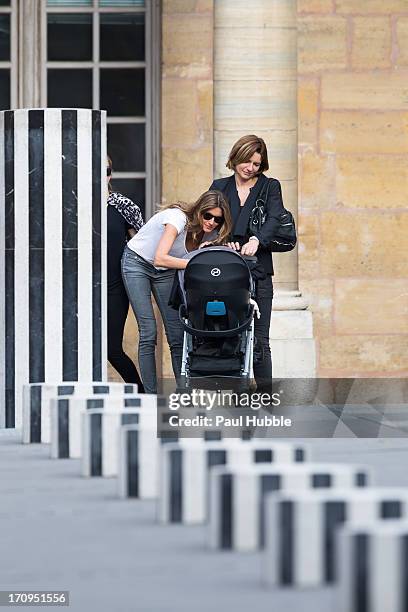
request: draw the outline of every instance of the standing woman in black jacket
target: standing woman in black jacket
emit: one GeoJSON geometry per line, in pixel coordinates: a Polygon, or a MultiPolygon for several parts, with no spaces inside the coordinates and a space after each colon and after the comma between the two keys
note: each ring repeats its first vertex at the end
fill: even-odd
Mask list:
{"type": "Polygon", "coordinates": [[[268,178],[262,173],[269,169],[267,150],[264,140],[254,135],[248,135],[240,138],[232,147],[226,166],[234,172],[230,177],[214,180],[210,189],[223,192],[229,203],[233,221],[232,242],[230,246],[244,254],[257,257],[265,272],[266,279],[258,281],[256,296],[261,315],[259,319],[255,319],[255,335],[256,341],[254,357],[254,374],[258,389],[270,390],[272,378],[272,362],[269,338],[269,332],[272,308],[273,290],[272,278],[273,274],[273,267],[270,244],[277,226],[277,217],[284,212],[280,182],[273,178],[268,178]],[[260,230],[251,234],[248,229],[251,212],[260,196],[264,198],[268,193],[266,203],[267,217],[260,230]]]}

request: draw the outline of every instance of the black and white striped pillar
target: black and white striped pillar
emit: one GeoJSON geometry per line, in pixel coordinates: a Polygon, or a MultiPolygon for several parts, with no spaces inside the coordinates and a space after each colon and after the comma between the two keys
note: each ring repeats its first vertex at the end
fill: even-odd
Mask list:
{"type": "Polygon", "coordinates": [[[307,448],[301,444],[277,442],[270,440],[259,440],[243,441],[239,439],[225,439],[218,441],[205,441],[198,439],[183,439],[178,443],[166,444],[161,449],[160,476],[160,490],[158,502],[158,522],[167,523],[200,524],[206,521],[208,517],[209,489],[209,475],[211,467],[219,465],[302,462],[307,459],[307,448]]]}
{"type": "Polygon", "coordinates": [[[156,396],[145,394],[119,396],[98,395],[89,397],[68,396],[50,400],[51,422],[51,458],[80,458],[82,454],[82,412],[86,410],[98,409],[117,413],[123,411],[139,410],[144,412],[154,425],[156,425],[156,396]]]}
{"type": "Polygon", "coordinates": [[[120,433],[118,487],[119,497],[124,498],[153,499],[158,496],[158,489],[159,469],[158,471],[160,441],[157,437],[157,427],[152,427],[141,423],[137,425],[122,425],[120,433]]]}
{"type": "Polygon", "coordinates": [[[303,464],[274,464],[254,466],[232,466],[214,467],[211,472],[210,481],[209,543],[213,549],[232,549],[238,551],[254,551],[263,547],[265,523],[265,503],[267,494],[273,491],[341,487],[347,488],[365,486],[369,484],[367,470],[353,465],[305,463],[303,464]]]}
{"type": "Polygon", "coordinates": [[[106,239],[106,217],[103,213],[106,201],[106,112],[81,109],[24,109],[0,112],[0,427],[22,427],[23,384],[33,382],[60,381],[98,381],[106,379],[106,306],[105,291],[106,259],[103,255],[106,239]]]}
{"type": "Polygon", "coordinates": [[[157,438],[157,423],[155,414],[141,408],[129,408],[119,411],[96,409],[85,410],[81,413],[82,421],[82,442],[81,475],[87,477],[101,476],[106,477],[118,476],[119,470],[119,453],[121,426],[126,425],[137,425],[141,428],[150,430],[152,445],[156,444],[157,438]]]}
{"type": "Polygon", "coordinates": [[[337,575],[337,567],[336,532],[343,523],[364,523],[368,521],[380,521],[408,517],[408,490],[402,489],[368,487],[363,489],[335,489],[320,491],[285,492],[268,496],[265,505],[265,549],[263,554],[262,579],[265,585],[273,587],[321,587],[336,581],[337,575]]]}
{"type": "Polygon", "coordinates": [[[136,384],[131,384],[116,382],[94,383],[81,383],[74,381],[61,383],[33,383],[24,385],[23,396],[23,408],[22,439],[23,443],[51,443],[51,415],[50,400],[57,399],[62,396],[83,397],[91,399],[98,395],[119,396],[138,393],[138,389],[136,384]]]}
{"type": "Polygon", "coordinates": [[[339,530],[338,537],[339,565],[339,578],[337,592],[336,612],[407,612],[408,608],[408,523],[404,518],[403,522],[398,520],[345,525],[339,530]]]}

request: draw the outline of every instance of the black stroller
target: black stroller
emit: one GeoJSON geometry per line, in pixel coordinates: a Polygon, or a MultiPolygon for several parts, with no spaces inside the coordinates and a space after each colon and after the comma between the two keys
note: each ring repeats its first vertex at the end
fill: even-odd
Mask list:
{"type": "Polygon", "coordinates": [[[240,254],[226,247],[213,247],[193,252],[185,271],[179,271],[179,280],[183,301],[179,309],[179,316],[184,329],[184,339],[180,386],[190,388],[193,378],[228,377],[229,381],[239,379],[243,387],[247,388],[253,376],[254,309],[256,305],[253,301],[255,289],[248,264],[240,254]]]}

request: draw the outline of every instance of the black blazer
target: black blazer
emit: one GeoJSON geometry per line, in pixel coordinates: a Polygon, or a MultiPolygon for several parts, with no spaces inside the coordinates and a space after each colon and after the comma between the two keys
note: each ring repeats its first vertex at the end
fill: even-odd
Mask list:
{"type": "Polygon", "coordinates": [[[267,218],[260,231],[255,234],[260,243],[256,255],[259,261],[268,275],[274,275],[272,257],[269,247],[270,242],[275,233],[278,223],[277,217],[284,211],[281,188],[279,181],[273,178],[268,179],[264,174],[261,174],[256,183],[251,189],[247,199],[243,207],[240,206],[240,201],[236,187],[235,174],[229,177],[214,180],[210,187],[210,190],[217,190],[222,192],[228,200],[233,221],[233,227],[231,237],[232,241],[238,241],[242,245],[249,239],[248,228],[250,214],[254,206],[259,195],[266,192],[266,181],[270,181],[268,197],[266,204],[267,210],[267,218]]]}

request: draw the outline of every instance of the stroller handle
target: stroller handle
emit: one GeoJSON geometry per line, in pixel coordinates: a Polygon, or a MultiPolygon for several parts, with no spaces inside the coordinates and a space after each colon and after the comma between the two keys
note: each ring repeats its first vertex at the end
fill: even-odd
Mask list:
{"type": "Polygon", "coordinates": [[[212,331],[198,330],[192,327],[185,322],[183,318],[187,316],[185,304],[181,304],[179,308],[179,318],[182,325],[185,330],[192,335],[199,337],[231,337],[236,335],[244,331],[249,328],[252,322],[254,311],[254,305],[250,304],[249,308],[250,308],[248,319],[243,323],[237,327],[228,330],[212,331]]]}

